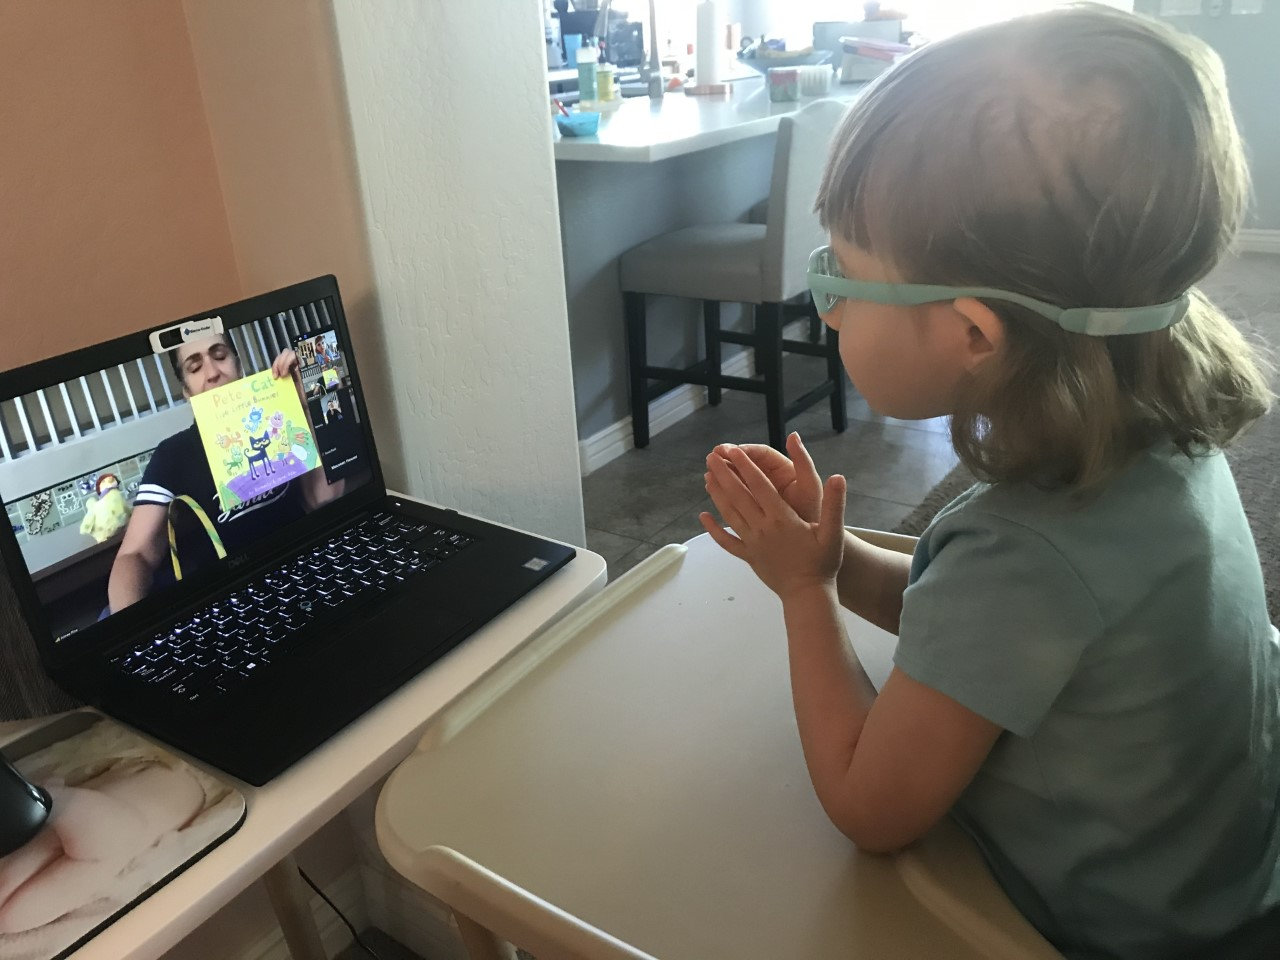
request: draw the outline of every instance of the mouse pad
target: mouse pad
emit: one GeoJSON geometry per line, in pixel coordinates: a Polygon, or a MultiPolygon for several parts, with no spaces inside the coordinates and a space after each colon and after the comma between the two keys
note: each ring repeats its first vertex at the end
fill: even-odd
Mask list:
{"type": "Polygon", "coordinates": [[[5,755],[28,780],[46,789],[54,799],[51,815],[34,839],[0,860],[0,956],[7,960],[53,960],[66,956],[236,830],[245,818],[245,800],[238,790],[106,718],[81,711],[63,716],[3,747],[5,755]]]}

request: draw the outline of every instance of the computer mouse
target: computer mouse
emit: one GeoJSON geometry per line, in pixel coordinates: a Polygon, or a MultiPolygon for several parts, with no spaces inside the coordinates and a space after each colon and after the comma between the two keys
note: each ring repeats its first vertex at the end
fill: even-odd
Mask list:
{"type": "Polygon", "coordinates": [[[0,858],[25,845],[39,831],[49,816],[52,806],[52,799],[45,790],[30,783],[0,754],[0,858]]]}

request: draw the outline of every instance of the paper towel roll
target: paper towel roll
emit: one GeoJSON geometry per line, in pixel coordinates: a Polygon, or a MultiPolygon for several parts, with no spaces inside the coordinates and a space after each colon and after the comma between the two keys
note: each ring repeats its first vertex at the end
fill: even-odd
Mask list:
{"type": "Polygon", "coordinates": [[[696,37],[695,83],[699,85],[719,82],[722,73],[724,33],[725,27],[717,0],[703,0],[697,5],[696,37]]]}

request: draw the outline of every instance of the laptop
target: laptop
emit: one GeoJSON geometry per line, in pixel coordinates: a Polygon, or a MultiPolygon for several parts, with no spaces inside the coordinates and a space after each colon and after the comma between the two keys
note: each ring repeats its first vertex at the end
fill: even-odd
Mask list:
{"type": "Polygon", "coordinates": [[[336,279],[325,276],[0,374],[0,496],[9,520],[0,536],[0,553],[46,670],[61,688],[105,712],[249,784],[267,782],[467,638],[573,559],[570,547],[387,493],[336,279]]]}

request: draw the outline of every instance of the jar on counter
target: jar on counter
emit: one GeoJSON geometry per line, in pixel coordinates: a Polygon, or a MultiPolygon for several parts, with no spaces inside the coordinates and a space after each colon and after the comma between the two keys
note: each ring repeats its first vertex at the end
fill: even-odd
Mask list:
{"type": "Polygon", "coordinates": [[[775,102],[787,102],[800,100],[800,70],[795,67],[775,67],[767,70],[767,82],[770,101],[775,102]]]}
{"type": "Polygon", "coordinates": [[[616,99],[618,94],[618,87],[616,81],[616,69],[613,63],[599,63],[596,68],[597,74],[597,98],[601,101],[611,101],[616,99]]]}

